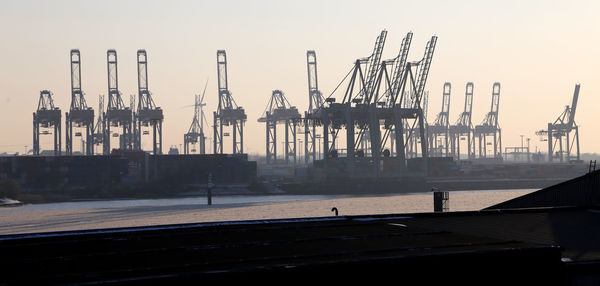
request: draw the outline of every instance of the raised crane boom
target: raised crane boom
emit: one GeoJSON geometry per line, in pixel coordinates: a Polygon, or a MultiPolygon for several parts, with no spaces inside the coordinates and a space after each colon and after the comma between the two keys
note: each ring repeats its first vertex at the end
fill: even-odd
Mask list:
{"type": "Polygon", "coordinates": [[[578,98],[579,94],[580,86],[579,84],[576,84],[573,97],[572,104],[570,108],[569,115],[569,120],[567,123],[569,127],[569,128],[573,128],[573,127],[575,124],[575,119],[574,121],[577,106],[578,98]]]}
{"type": "Polygon", "coordinates": [[[451,89],[451,85],[449,82],[445,82],[443,88],[443,94],[442,109],[440,113],[438,115],[434,123],[434,125],[448,127],[449,123],[449,117],[450,101],[451,89]]]}
{"type": "Polygon", "coordinates": [[[86,101],[85,101],[81,87],[80,51],[76,49],[72,49],[70,53],[71,69],[71,90],[72,98],[70,110],[87,110],[88,108],[86,101]]]}
{"type": "Polygon", "coordinates": [[[107,50],[107,59],[108,81],[108,99],[107,108],[108,110],[115,109],[125,109],[118,87],[118,82],[117,59],[117,52],[114,50],[107,50]]]}
{"type": "Polygon", "coordinates": [[[437,36],[433,36],[427,43],[425,51],[424,56],[419,65],[419,69],[417,81],[416,96],[418,103],[422,98],[431,64],[437,40],[437,36]]]}
{"type": "Polygon", "coordinates": [[[474,86],[472,82],[468,82],[466,85],[465,94],[465,101],[464,110],[457,121],[456,125],[465,126],[471,126],[472,124],[471,118],[472,110],[473,94],[474,86]]]}
{"type": "Polygon", "coordinates": [[[217,50],[217,60],[218,82],[218,91],[219,95],[218,114],[221,114],[222,109],[231,109],[238,108],[234,101],[228,88],[227,62],[226,54],[226,50],[217,50]]]}
{"type": "Polygon", "coordinates": [[[139,97],[138,102],[138,112],[141,110],[151,110],[156,108],[150,93],[148,89],[148,82],[147,59],[147,54],[145,50],[137,50],[137,58],[138,80],[138,93],[139,97]]]}
{"type": "Polygon", "coordinates": [[[390,92],[391,96],[389,98],[388,106],[392,106],[395,105],[402,86],[402,80],[406,71],[406,64],[409,51],[412,40],[413,32],[408,32],[406,36],[403,38],[400,50],[398,55],[394,61],[392,82],[392,86],[390,92]]]}
{"type": "Polygon", "coordinates": [[[497,127],[498,125],[499,98],[501,86],[499,82],[495,82],[493,85],[492,97],[491,106],[490,112],[487,115],[482,124],[482,125],[486,126],[490,126],[497,127]]]}
{"type": "Polygon", "coordinates": [[[367,80],[364,90],[366,93],[363,98],[365,103],[370,103],[371,98],[380,66],[381,57],[385,43],[387,35],[387,31],[383,30],[377,38],[376,41],[373,52],[368,59],[368,70],[366,78],[367,80]]]}
{"type": "Polygon", "coordinates": [[[309,99],[309,107],[308,112],[313,113],[317,109],[323,105],[323,97],[318,87],[318,82],[317,65],[316,54],[314,50],[308,50],[307,53],[307,67],[308,77],[309,99]]]}

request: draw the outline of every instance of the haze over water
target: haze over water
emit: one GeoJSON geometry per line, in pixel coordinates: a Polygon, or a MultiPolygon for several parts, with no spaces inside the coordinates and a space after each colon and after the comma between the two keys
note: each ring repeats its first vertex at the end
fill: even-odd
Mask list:
{"type": "MultiPolygon", "coordinates": [[[[124,227],[187,223],[272,219],[319,217],[333,216],[332,207],[338,208],[340,215],[363,215],[429,212],[433,212],[433,198],[431,193],[422,193],[386,196],[298,196],[284,195],[262,196],[213,196],[213,206],[207,206],[205,197],[147,200],[120,200],[42,204],[0,209],[0,234],[7,234],[124,227]]],[[[467,191],[450,192],[450,211],[468,211],[477,210],[535,191],[532,189],[516,190],[467,191]]]]}

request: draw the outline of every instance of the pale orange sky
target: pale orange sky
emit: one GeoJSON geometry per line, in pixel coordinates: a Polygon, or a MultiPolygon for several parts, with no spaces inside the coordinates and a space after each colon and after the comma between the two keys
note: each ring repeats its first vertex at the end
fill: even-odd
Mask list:
{"type": "MultiPolygon", "coordinates": [[[[320,90],[327,96],[348,71],[356,58],[368,56],[379,32],[386,28],[388,35],[383,59],[395,57],[403,36],[411,30],[414,34],[409,60],[421,59],[426,41],[434,34],[439,37],[427,86],[430,93],[429,117],[431,122],[441,107],[442,84],[447,81],[453,83],[450,122],[455,122],[463,107],[465,82],[474,81],[473,123],[478,125],[489,110],[493,82],[501,82],[500,115],[504,147],[520,145],[522,135],[532,138],[531,144],[546,150],[546,146],[534,133],[555,119],[571,101],[574,85],[582,83],[576,120],[580,126],[581,152],[600,152],[597,115],[600,99],[599,67],[600,23],[597,14],[600,4],[596,1],[416,1],[405,3],[400,1],[212,1],[20,1],[0,1],[0,135],[0,152],[22,152],[32,146],[32,113],[36,109],[40,89],[53,90],[56,105],[66,112],[70,104],[69,51],[74,48],[80,49],[82,62],[82,85],[88,104],[97,110],[98,94],[107,94],[106,49],[117,49],[119,62],[119,85],[127,105],[130,94],[136,94],[136,51],[143,48],[148,52],[149,86],[157,105],[165,109],[164,152],[172,145],[179,147],[192,119],[193,108],[181,108],[194,103],[194,94],[201,93],[205,80],[209,79],[206,99],[208,116],[216,107],[216,49],[227,50],[230,89],[237,103],[245,108],[249,119],[246,125],[245,152],[265,154],[264,124],[256,122],[274,89],[282,89],[291,103],[303,111],[307,108],[306,50],[313,49],[317,52],[320,90]]],[[[50,140],[42,140],[42,149],[50,148],[50,140]]],[[[227,141],[225,151],[230,153],[231,147],[227,141]]],[[[144,149],[151,149],[147,139],[144,149]]]]}

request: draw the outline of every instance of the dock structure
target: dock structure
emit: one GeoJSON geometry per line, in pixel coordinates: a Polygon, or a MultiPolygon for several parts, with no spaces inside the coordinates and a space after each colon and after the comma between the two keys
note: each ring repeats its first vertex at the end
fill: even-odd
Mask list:
{"type": "Polygon", "coordinates": [[[548,285],[595,284],[600,281],[600,239],[598,214],[600,171],[591,171],[586,175],[479,211],[415,213],[345,216],[342,208],[338,216],[269,220],[214,222],[42,233],[0,235],[0,250],[4,254],[0,265],[5,271],[0,280],[4,284],[42,284],[175,283],[200,279],[204,281],[280,281],[284,279],[308,282],[320,277],[320,282],[348,282],[375,277],[379,279],[397,278],[400,268],[403,278],[428,283],[436,282],[481,283],[481,277],[494,277],[494,283],[507,284],[519,283],[548,285]],[[436,275],[424,275],[434,270],[436,275]],[[474,275],[456,269],[465,269],[474,275]]]}

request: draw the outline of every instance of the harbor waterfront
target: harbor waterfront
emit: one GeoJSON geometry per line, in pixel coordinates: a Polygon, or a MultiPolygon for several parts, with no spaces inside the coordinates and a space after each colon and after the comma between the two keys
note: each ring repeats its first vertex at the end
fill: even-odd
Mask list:
{"type": "MultiPolygon", "coordinates": [[[[0,235],[23,233],[143,226],[184,223],[271,219],[335,216],[331,208],[336,207],[341,215],[353,215],[433,212],[433,197],[431,193],[410,193],[408,194],[379,196],[317,195],[270,195],[248,196],[220,196],[216,193],[212,199],[212,205],[207,205],[207,197],[197,197],[162,199],[87,201],[25,205],[21,206],[0,208],[0,235]]],[[[509,190],[450,191],[449,211],[469,211],[478,210],[534,191],[534,189],[513,189],[509,190]]]]}

